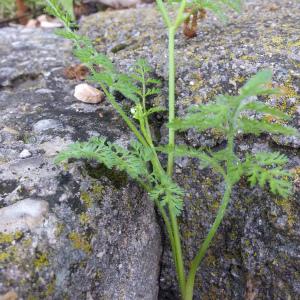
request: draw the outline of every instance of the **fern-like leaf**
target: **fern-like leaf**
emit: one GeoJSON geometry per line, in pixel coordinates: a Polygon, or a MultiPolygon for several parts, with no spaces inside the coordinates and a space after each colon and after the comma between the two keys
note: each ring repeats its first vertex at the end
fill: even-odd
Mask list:
{"type": "MultiPolygon", "coordinates": [[[[69,28],[74,26],[76,24],[72,21],[74,21],[73,12],[68,8],[66,11],[66,5],[63,6],[62,3],[64,1],[54,0],[46,0],[47,4],[46,11],[47,13],[56,17],[61,20],[64,24],[65,26],[69,28]]],[[[66,0],[69,1],[71,0],[66,0]]]]}
{"type": "Polygon", "coordinates": [[[251,96],[264,95],[276,94],[280,91],[279,90],[270,88],[269,87],[272,77],[272,73],[269,69],[260,71],[248,80],[239,91],[241,98],[246,98],[251,96]]]}
{"type": "Polygon", "coordinates": [[[284,120],[288,120],[290,117],[277,109],[256,100],[256,96],[277,93],[277,90],[268,88],[272,74],[270,70],[264,70],[259,72],[250,79],[247,82],[240,90],[238,96],[221,95],[217,97],[215,102],[193,107],[185,118],[181,119],[176,119],[168,126],[178,130],[187,130],[190,128],[195,128],[200,132],[208,129],[215,128],[228,135],[236,135],[239,130],[245,133],[251,133],[257,135],[263,133],[270,133],[288,135],[299,135],[298,131],[291,127],[282,125],[277,122],[270,123],[263,119],[256,119],[245,116],[245,111],[253,111],[257,113],[270,116],[279,121],[284,120]]]}
{"type": "Polygon", "coordinates": [[[202,9],[206,9],[212,11],[220,20],[224,22],[228,20],[226,13],[229,10],[234,10],[238,12],[240,12],[243,0],[193,0],[188,2],[188,6],[192,7],[196,7],[202,9]]]}
{"type": "Polygon", "coordinates": [[[134,83],[133,79],[129,76],[125,74],[118,74],[116,77],[117,79],[115,83],[111,86],[111,90],[120,92],[123,96],[130,100],[131,100],[135,103],[139,103],[139,98],[138,96],[139,90],[135,84],[134,83]]]}
{"type": "Polygon", "coordinates": [[[183,208],[183,203],[184,191],[166,175],[166,176],[162,177],[159,182],[155,184],[154,188],[151,190],[149,194],[151,199],[155,201],[158,201],[161,206],[163,207],[167,205],[172,207],[171,208],[176,216],[180,215],[183,208]]]}
{"type": "Polygon", "coordinates": [[[87,142],[77,143],[69,145],[68,149],[60,153],[56,158],[55,162],[58,163],[70,158],[94,160],[105,165],[108,168],[115,168],[118,170],[127,172],[131,178],[143,180],[149,176],[147,163],[151,160],[152,151],[143,147],[142,145],[137,142],[131,143],[131,150],[127,150],[120,146],[109,142],[104,138],[92,138],[87,142]]]}
{"type": "Polygon", "coordinates": [[[262,102],[256,101],[252,101],[244,105],[243,109],[245,110],[256,111],[254,112],[270,115],[273,117],[284,120],[289,120],[290,118],[290,116],[277,109],[270,106],[262,102]]]}
{"type": "Polygon", "coordinates": [[[157,147],[157,150],[163,153],[164,153],[168,154],[172,152],[172,154],[173,152],[175,157],[186,157],[195,158],[199,159],[200,163],[200,164],[202,168],[211,167],[218,173],[225,177],[225,171],[219,162],[220,162],[220,160],[200,149],[196,149],[182,145],[178,146],[174,146],[176,147],[173,149],[171,147],[167,146],[163,146],[157,147]]]}
{"type": "Polygon", "coordinates": [[[284,126],[280,124],[276,123],[271,123],[265,120],[260,120],[250,119],[245,117],[241,117],[238,121],[238,128],[241,130],[245,133],[251,133],[257,135],[258,135],[265,132],[266,133],[280,134],[288,136],[298,135],[298,131],[294,128],[289,126],[284,126]]]}
{"type": "Polygon", "coordinates": [[[286,156],[277,152],[269,153],[271,152],[261,152],[254,155],[247,155],[244,163],[243,164],[244,173],[245,173],[251,186],[255,186],[257,184],[263,188],[268,184],[272,193],[277,194],[283,197],[287,197],[291,193],[292,189],[292,184],[290,180],[291,173],[283,169],[283,165],[284,166],[288,160],[286,156]]]}
{"type": "Polygon", "coordinates": [[[188,115],[183,119],[176,119],[171,123],[168,126],[177,130],[186,130],[190,128],[196,128],[199,132],[204,131],[211,128],[216,128],[222,130],[226,129],[227,125],[226,125],[228,117],[228,113],[230,108],[227,104],[227,101],[224,101],[224,97],[220,97],[216,103],[210,103],[206,105],[201,105],[194,107],[188,115]]]}

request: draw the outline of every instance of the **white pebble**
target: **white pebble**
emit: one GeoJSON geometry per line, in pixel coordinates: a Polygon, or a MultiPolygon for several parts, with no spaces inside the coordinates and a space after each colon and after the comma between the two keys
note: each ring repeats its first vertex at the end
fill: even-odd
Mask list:
{"type": "Polygon", "coordinates": [[[29,150],[25,149],[19,154],[19,157],[23,159],[28,158],[32,156],[32,154],[29,150]]]}

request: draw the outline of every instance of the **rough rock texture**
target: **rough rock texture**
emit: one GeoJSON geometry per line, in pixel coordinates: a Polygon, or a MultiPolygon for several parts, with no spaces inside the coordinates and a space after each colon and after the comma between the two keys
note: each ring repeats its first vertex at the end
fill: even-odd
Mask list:
{"type": "MultiPolygon", "coordinates": [[[[5,29],[0,32],[0,113],[1,123],[0,142],[0,183],[1,207],[8,207],[25,199],[44,200],[50,205],[42,225],[33,226],[31,231],[0,234],[0,292],[16,291],[22,299],[155,299],[157,291],[158,263],[160,256],[159,233],[151,204],[140,190],[122,174],[108,171],[99,166],[82,162],[74,162],[61,168],[53,164],[53,156],[68,143],[78,139],[84,140],[90,135],[106,135],[125,144],[130,137],[122,123],[107,105],[95,106],[76,102],[71,95],[75,82],[63,79],[63,66],[70,61],[69,45],[46,31],[5,29]]],[[[294,172],[295,195],[286,200],[271,196],[258,188],[250,189],[244,181],[235,189],[228,213],[199,271],[194,299],[300,299],[300,245],[299,198],[300,176],[299,139],[280,139],[274,136],[242,137],[238,139],[237,153],[242,156],[245,151],[276,149],[286,153],[290,159],[288,167],[294,172]]],[[[282,87],[285,95],[277,98],[263,99],[289,113],[292,117],[291,124],[299,127],[299,86],[300,80],[299,1],[271,1],[256,0],[247,2],[245,13],[240,16],[233,15],[229,24],[223,25],[210,15],[200,26],[198,37],[187,41],[179,32],[176,40],[177,78],[177,107],[181,116],[190,104],[210,101],[214,95],[223,92],[235,93],[245,80],[259,69],[270,66],[274,71],[274,83],[282,87]]],[[[147,58],[163,82],[163,95],[153,100],[165,104],[167,71],[167,35],[155,8],[100,13],[85,19],[83,28],[94,40],[98,48],[113,58],[120,68],[127,70],[138,57],[147,58]]],[[[177,160],[176,179],[187,191],[186,208],[180,221],[185,254],[190,259],[212,223],[224,186],[212,172],[198,168],[197,161],[177,160]]],[[[160,291],[159,299],[178,299],[178,294],[168,244],[164,241],[164,254],[161,262],[160,291]]],[[[199,136],[192,131],[178,137],[180,141],[195,145],[222,146],[223,139],[216,131],[199,136]]],[[[158,142],[165,142],[165,129],[160,119],[155,122],[158,142]]]]}
{"type": "Polygon", "coordinates": [[[50,32],[37,30],[7,28],[0,30],[0,291],[0,297],[8,292],[16,293],[20,299],[156,299],[158,291],[158,278],[160,254],[160,234],[152,204],[136,186],[127,179],[126,175],[107,170],[101,166],[77,162],[71,165],[59,166],[54,164],[54,156],[69,143],[78,139],[85,140],[90,136],[103,135],[126,144],[130,137],[123,124],[104,102],[101,106],[80,103],[72,96],[76,82],[64,78],[64,66],[71,64],[70,45],[50,32]]]}
{"type": "MultiPolygon", "coordinates": [[[[227,299],[300,299],[300,269],[299,174],[300,170],[299,139],[293,138],[279,138],[275,136],[263,136],[259,138],[242,136],[237,141],[237,154],[242,155],[247,151],[278,150],[288,155],[290,159],[288,167],[294,175],[295,194],[286,200],[272,196],[258,188],[250,189],[246,182],[242,182],[234,191],[229,211],[201,267],[196,285],[195,299],[227,299]]],[[[226,92],[232,94],[253,74],[263,68],[272,68],[274,73],[274,84],[282,89],[284,95],[261,100],[266,101],[291,115],[291,124],[299,128],[300,44],[300,1],[270,1],[256,0],[247,2],[244,13],[240,15],[232,15],[227,25],[222,24],[210,15],[203,23],[199,24],[198,37],[188,40],[179,32],[176,41],[177,81],[177,102],[178,114],[182,116],[190,104],[210,101],[215,95],[226,92]]],[[[157,76],[163,80],[163,95],[153,100],[165,104],[167,79],[167,35],[162,21],[156,9],[139,9],[119,12],[97,14],[84,20],[81,29],[93,38],[99,50],[106,53],[124,70],[128,70],[134,61],[140,57],[146,58],[154,69],[157,76]]],[[[224,188],[215,175],[208,171],[198,169],[196,161],[177,160],[176,179],[187,190],[186,207],[181,221],[182,237],[184,241],[184,251],[190,260],[212,223],[224,188]]],[[[170,252],[165,248],[162,264],[160,299],[178,299],[170,252]]],[[[207,145],[214,147],[222,146],[223,138],[217,131],[201,135],[191,131],[178,137],[180,141],[196,146],[207,145]]],[[[161,126],[161,142],[165,141],[165,127],[161,126]]]]}

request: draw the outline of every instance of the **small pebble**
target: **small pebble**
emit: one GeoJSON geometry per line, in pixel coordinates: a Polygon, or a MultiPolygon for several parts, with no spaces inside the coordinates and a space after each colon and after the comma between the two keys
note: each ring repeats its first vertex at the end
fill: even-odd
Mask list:
{"type": "Polygon", "coordinates": [[[32,156],[32,154],[29,150],[25,149],[19,154],[19,157],[23,159],[28,158],[32,156]]]}
{"type": "Polygon", "coordinates": [[[99,90],[85,83],[81,84],[78,84],[75,88],[74,97],[79,100],[86,103],[96,104],[102,101],[104,97],[104,94],[99,90]]]}

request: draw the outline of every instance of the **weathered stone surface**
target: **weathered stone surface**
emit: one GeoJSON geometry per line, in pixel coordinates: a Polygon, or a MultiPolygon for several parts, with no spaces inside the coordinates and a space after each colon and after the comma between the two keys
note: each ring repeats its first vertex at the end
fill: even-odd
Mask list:
{"type": "MultiPolygon", "coordinates": [[[[290,158],[288,167],[294,174],[293,180],[296,194],[286,200],[272,196],[258,188],[250,189],[246,182],[241,182],[234,191],[229,211],[209,252],[201,267],[196,285],[195,299],[299,299],[300,270],[299,173],[299,137],[281,138],[266,135],[259,138],[242,136],[237,139],[237,154],[242,155],[248,151],[256,152],[262,150],[280,150],[290,158]]],[[[299,128],[299,92],[300,80],[299,65],[300,5],[299,1],[275,0],[271,3],[261,0],[247,1],[244,13],[238,16],[232,15],[229,24],[223,25],[210,15],[203,23],[199,24],[198,37],[188,40],[180,32],[176,37],[176,50],[177,72],[176,89],[178,114],[182,116],[191,104],[210,101],[219,93],[235,94],[240,86],[253,74],[264,68],[271,68],[274,73],[274,85],[280,87],[284,94],[280,96],[260,99],[266,101],[288,113],[291,117],[290,124],[299,128]]],[[[163,80],[163,95],[153,100],[163,104],[167,96],[167,35],[161,18],[156,9],[138,9],[132,10],[97,14],[84,20],[82,28],[95,42],[99,50],[108,54],[119,66],[122,70],[128,70],[137,58],[146,58],[154,69],[156,76],[163,80]]],[[[177,160],[176,179],[187,190],[186,207],[181,221],[182,237],[184,241],[184,252],[190,260],[213,221],[224,187],[213,173],[197,168],[197,161],[177,160]]],[[[162,266],[160,299],[178,299],[174,270],[171,266],[171,256],[165,244],[162,266]]],[[[201,135],[192,131],[179,135],[177,139],[190,145],[203,146],[222,147],[223,137],[216,132],[211,132],[201,135]]],[[[161,120],[157,120],[157,126],[161,134],[160,142],[165,142],[165,126],[160,127],[161,120]]]]}
{"type": "MultiPolygon", "coordinates": [[[[64,65],[70,62],[70,45],[49,33],[36,30],[23,30],[5,29],[0,32],[1,43],[0,92],[1,141],[0,154],[1,206],[7,206],[29,197],[47,201],[50,208],[43,225],[30,231],[0,236],[0,295],[15,289],[21,298],[60,299],[65,296],[74,299],[155,299],[157,291],[158,262],[160,255],[157,225],[151,204],[135,186],[120,174],[83,162],[72,163],[63,169],[53,164],[53,155],[76,139],[84,140],[93,135],[103,135],[126,144],[130,136],[120,120],[105,103],[99,107],[76,102],[72,95],[73,81],[67,81],[62,77],[64,65]],[[18,158],[25,145],[32,157],[25,159],[18,158]]],[[[245,181],[235,188],[228,213],[201,267],[196,285],[195,299],[296,299],[300,298],[300,242],[299,201],[300,175],[299,142],[296,138],[280,139],[274,136],[265,136],[258,138],[240,136],[238,140],[237,153],[242,156],[245,152],[273,149],[280,150],[289,156],[289,167],[294,173],[295,194],[287,200],[271,196],[258,188],[250,189],[245,181]]],[[[285,95],[277,98],[263,99],[289,113],[292,118],[290,123],[299,128],[299,1],[276,0],[277,9],[264,0],[247,1],[245,13],[240,16],[232,16],[231,22],[225,26],[209,16],[199,27],[198,37],[187,41],[179,32],[176,39],[177,79],[177,107],[181,116],[190,104],[210,101],[214,95],[223,92],[235,93],[245,80],[259,69],[271,66],[274,72],[274,83],[282,87],[285,95]]],[[[146,57],[163,83],[163,95],[153,100],[164,104],[166,98],[167,60],[167,37],[156,9],[139,9],[135,10],[105,12],[85,19],[83,28],[95,41],[99,49],[111,56],[121,69],[127,70],[138,57],[146,57]]],[[[180,221],[185,253],[190,260],[212,222],[224,187],[212,172],[198,168],[196,161],[176,160],[176,180],[186,189],[186,208],[180,221]]],[[[178,299],[178,293],[168,245],[164,240],[164,255],[161,263],[160,292],[159,299],[178,299]]],[[[214,131],[201,136],[191,131],[178,137],[181,142],[196,145],[222,146],[223,138],[214,131]]],[[[158,117],[154,123],[157,141],[164,142],[166,128],[158,117]]]]}
{"type": "Polygon", "coordinates": [[[50,32],[37,29],[17,29],[8,28],[0,30],[0,212],[0,298],[15,293],[19,299],[157,299],[160,250],[160,235],[152,204],[139,189],[122,174],[107,170],[101,166],[79,162],[70,165],[58,166],[53,163],[54,156],[68,144],[79,139],[86,140],[89,136],[100,135],[108,136],[110,140],[128,141],[130,137],[124,125],[106,103],[96,107],[89,104],[80,103],[72,96],[74,87],[78,82],[65,79],[63,75],[64,66],[71,64],[70,44],[59,38],[50,32]],[[31,155],[21,155],[25,148],[31,155]]]}
{"type": "Polygon", "coordinates": [[[25,199],[13,204],[0,209],[1,220],[0,221],[0,232],[5,233],[3,234],[15,233],[18,231],[27,231],[36,227],[40,225],[43,221],[44,215],[48,214],[48,202],[31,199],[25,199]]]}

